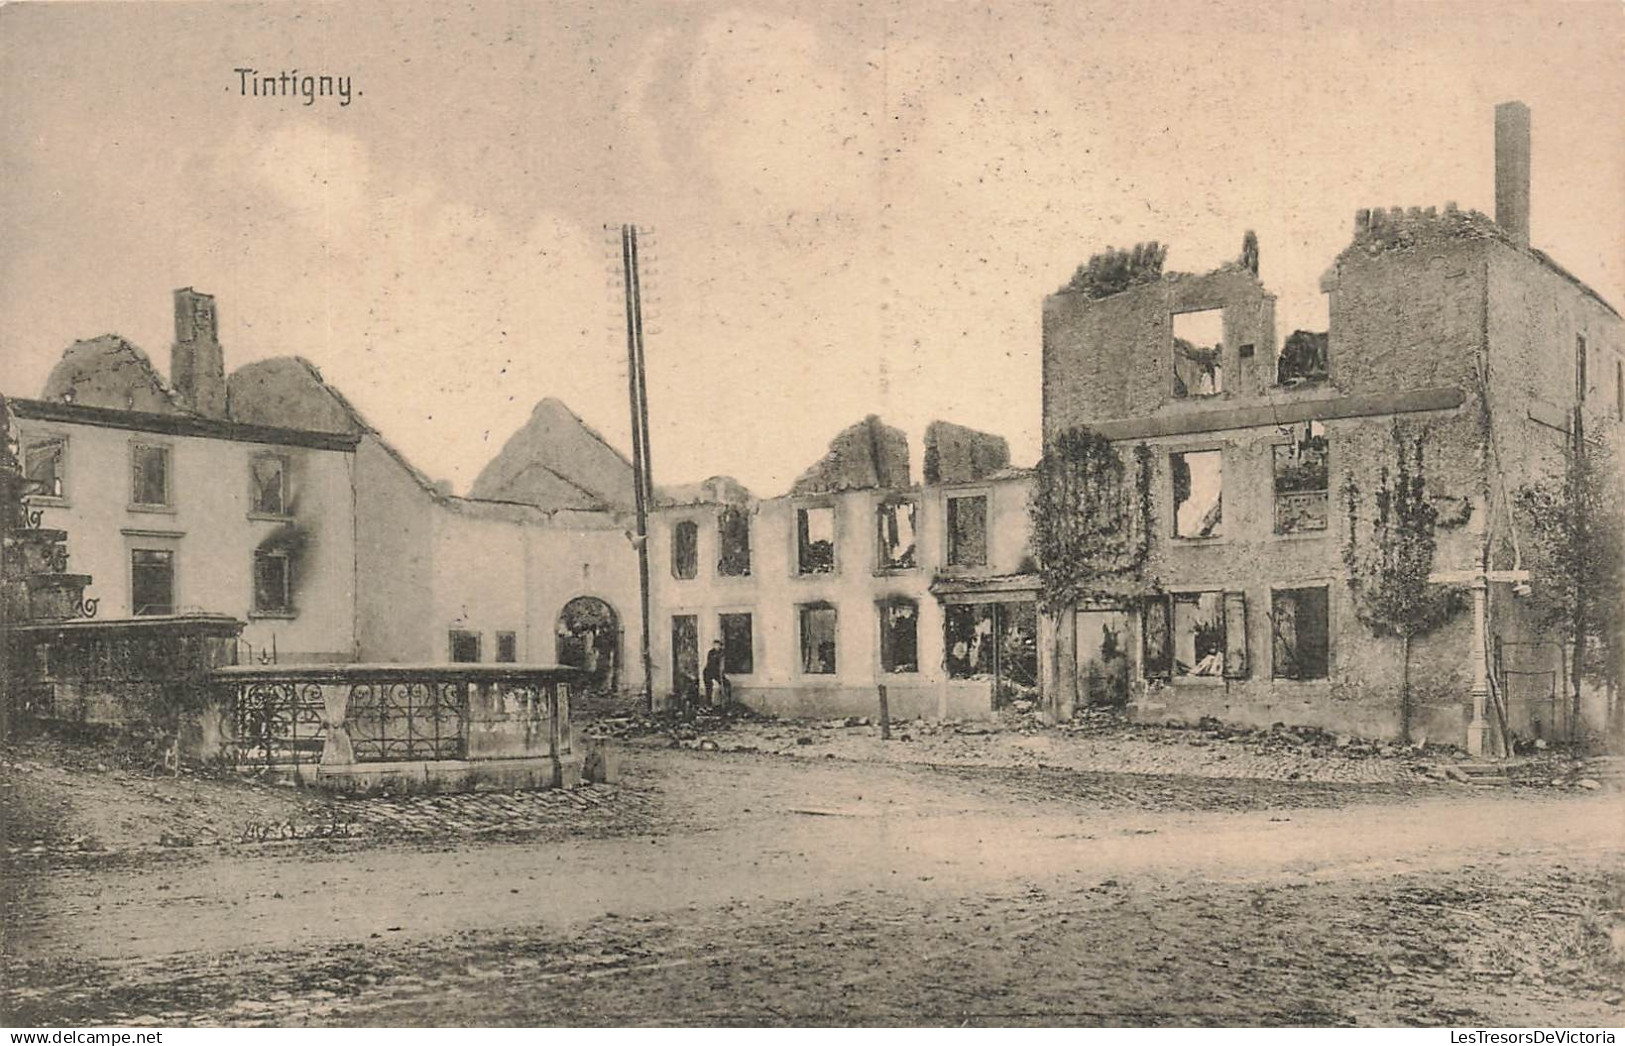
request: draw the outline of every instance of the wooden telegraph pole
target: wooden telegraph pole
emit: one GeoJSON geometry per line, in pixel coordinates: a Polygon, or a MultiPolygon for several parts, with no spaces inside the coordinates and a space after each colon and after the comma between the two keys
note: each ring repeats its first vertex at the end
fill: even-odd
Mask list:
{"type": "Polygon", "coordinates": [[[641,298],[638,262],[638,228],[634,225],[621,225],[628,361],[629,403],[631,417],[636,523],[635,543],[639,560],[641,628],[640,647],[643,676],[643,701],[646,712],[653,712],[652,662],[650,640],[651,618],[647,518],[653,499],[652,470],[650,466],[647,395],[645,380],[641,298]]]}

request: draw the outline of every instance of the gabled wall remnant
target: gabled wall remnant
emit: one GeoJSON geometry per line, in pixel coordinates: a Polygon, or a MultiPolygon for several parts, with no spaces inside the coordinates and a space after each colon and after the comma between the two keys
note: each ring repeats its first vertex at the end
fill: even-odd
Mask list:
{"type": "Polygon", "coordinates": [[[469,494],[474,498],[529,503],[546,509],[579,507],[574,496],[564,497],[572,487],[584,492],[597,502],[596,507],[628,511],[633,505],[633,474],[631,464],[561,401],[550,396],[537,404],[529,420],[509,440],[475,480],[469,494]]]}
{"type": "Polygon", "coordinates": [[[116,334],[107,334],[93,339],[77,341],[68,348],[49,376],[41,395],[43,400],[149,413],[180,414],[184,410],[178,398],[160,378],[146,354],[133,344],[116,334]]]}
{"type": "Polygon", "coordinates": [[[1005,438],[943,421],[933,421],[927,428],[925,436],[924,478],[927,484],[946,484],[975,482],[1008,467],[1010,463],[1009,445],[1005,438]]]}
{"type": "Polygon", "coordinates": [[[877,415],[869,415],[862,421],[844,430],[831,441],[828,453],[799,477],[791,489],[792,494],[831,493],[851,489],[907,487],[910,483],[909,450],[906,433],[884,424],[877,415]]]}
{"type": "Polygon", "coordinates": [[[278,357],[250,363],[233,371],[227,383],[227,399],[232,419],[243,423],[273,425],[321,432],[354,433],[360,430],[348,408],[325,382],[316,367],[301,357],[278,357]]]}

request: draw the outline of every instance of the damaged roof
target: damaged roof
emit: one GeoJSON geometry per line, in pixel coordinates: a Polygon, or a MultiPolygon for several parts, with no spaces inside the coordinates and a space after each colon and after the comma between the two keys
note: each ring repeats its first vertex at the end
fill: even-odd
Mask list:
{"type": "Polygon", "coordinates": [[[46,401],[159,414],[189,414],[177,393],[161,378],[146,354],[130,341],[116,334],[106,334],[95,338],[77,341],[70,345],[47,379],[41,398],[46,401]]]}
{"type": "Polygon", "coordinates": [[[538,403],[527,421],[480,472],[469,490],[472,498],[527,503],[547,509],[578,508],[631,509],[634,498],[632,465],[626,458],[560,400],[549,396],[538,403]]]}
{"type": "Polygon", "coordinates": [[[850,489],[898,488],[910,486],[909,449],[907,435],[901,430],[885,425],[876,414],[869,416],[841,431],[830,443],[826,454],[806,470],[791,487],[791,495],[837,492],[850,489]]]}

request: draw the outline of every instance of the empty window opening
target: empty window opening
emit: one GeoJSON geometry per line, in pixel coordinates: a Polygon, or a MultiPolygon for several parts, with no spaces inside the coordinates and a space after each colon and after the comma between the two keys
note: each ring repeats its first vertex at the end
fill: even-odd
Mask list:
{"type": "Polygon", "coordinates": [[[884,570],[913,569],[918,564],[916,532],[917,504],[912,501],[882,503],[877,508],[877,533],[879,553],[879,567],[884,570]]]}
{"type": "Polygon", "coordinates": [[[496,635],[496,653],[495,660],[500,663],[517,663],[517,637],[515,632],[509,631],[498,631],[496,635]]]}
{"type": "Polygon", "coordinates": [[[810,604],[802,607],[800,613],[802,672],[809,674],[834,674],[837,669],[837,613],[835,607],[825,604],[810,604]]]}
{"type": "Polygon", "coordinates": [[[749,675],[754,672],[753,624],[752,615],[748,613],[728,613],[719,615],[720,631],[724,646],[724,671],[729,674],[749,675]]]}
{"type": "Polygon", "coordinates": [[[689,519],[677,523],[673,528],[672,551],[672,573],[675,578],[685,580],[697,577],[698,557],[698,525],[689,519]]]}
{"type": "Polygon", "coordinates": [[[992,678],[994,684],[994,707],[1002,707],[1014,700],[1033,699],[1038,693],[1037,622],[1036,603],[1031,601],[951,604],[945,608],[944,632],[948,675],[954,679],[992,678]]]}
{"type": "Polygon", "coordinates": [[[132,585],[132,616],[167,615],[175,613],[174,557],[173,550],[133,549],[132,555],[131,579],[132,585]]]}
{"type": "Polygon", "coordinates": [[[751,573],[751,547],[749,514],[743,507],[728,506],[719,511],[718,524],[720,555],[717,569],[720,576],[738,577],[747,576],[751,573]]]}
{"type": "Polygon", "coordinates": [[[1212,450],[1170,454],[1174,507],[1174,536],[1182,538],[1208,538],[1222,536],[1222,451],[1212,450]]]}
{"type": "Polygon", "coordinates": [[[1094,611],[1080,610],[1076,613],[1075,644],[1079,688],[1089,705],[1123,705],[1128,701],[1129,691],[1128,614],[1114,610],[1094,611]]]}
{"type": "Polygon", "coordinates": [[[169,453],[168,447],[136,444],[132,446],[132,503],[141,506],[168,506],[170,502],[169,453]]]}
{"type": "Polygon", "coordinates": [[[1225,674],[1226,630],[1224,598],[1222,592],[1176,593],[1172,599],[1172,632],[1175,677],[1222,678],[1225,674]]]}
{"type": "Polygon", "coordinates": [[[1327,679],[1329,666],[1328,588],[1324,587],[1275,590],[1272,597],[1271,623],[1273,652],[1273,673],[1276,678],[1299,680],[1327,679]]]}
{"type": "Polygon", "coordinates": [[[987,565],[987,497],[983,495],[950,497],[947,502],[948,555],[947,560],[950,566],[965,567],[979,567],[987,565]]]}
{"type": "Polygon", "coordinates": [[[992,642],[993,630],[993,604],[985,603],[951,604],[945,608],[945,651],[949,677],[955,679],[968,679],[991,674],[993,662],[992,642]]]}
{"type": "Polygon", "coordinates": [[[275,455],[261,455],[254,458],[250,465],[251,488],[251,510],[254,514],[284,516],[287,508],[286,459],[275,455]]]}
{"type": "Polygon", "coordinates": [[[47,497],[60,498],[65,497],[64,468],[66,440],[60,436],[28,440],[24,445],[23,453],[25,477],[30,483],[30,494],[47,497]]]}
{"type": "Polygon", "coordinates": [[[284,550],[257,551],[254,555],[254,609],[257,614],[287,614],[292,612],[291,594],[292,590],[291,559],[284,550]]]}
{"type": "Polygon", "coordinates": [[[481,661],[481,633],[452,629],[449,633],[449,660],[455,663],[477,663],[481,661]]]}
{"type": "Polygon", "coordinates": [[[1286,339],[1277,362],[1277,384],[1284,386],[1291,386],[1324,380],[1327,376],[1329,333],[1296,330],[1286,339]]]}
{"type": "Polygon", "coordinates": [[[1179,398],[1217,395],[1223,391],[1222,359],[1223,355],[1223,309],[1209,309],[1193,312],[1177,313],[1173,317],[1174,396],[1179,398]]]}
{"type": "Polygon", "coordinates": [[[835,566],[835,513],[832,506],[819,506],[797,509],[798,542],[798,571],[802,574],[832,573],[835,566]]]}
{"type": "Polygon", "coordinates": [[[1327,437],[1322,423],[1313,420],[1303,426],[1284,430],[1290,441],[1273,447],[1274,481],[1274,531],[1279,534],[1326,530],[1329,517],[1329,470],[1327,437]]]}
{"type": "Polygon", "coordinates": [[[912,600],[897,598],[878,603],[882,671],[888,673],[913,673],[918,671],[918,604],[912,600]]]}

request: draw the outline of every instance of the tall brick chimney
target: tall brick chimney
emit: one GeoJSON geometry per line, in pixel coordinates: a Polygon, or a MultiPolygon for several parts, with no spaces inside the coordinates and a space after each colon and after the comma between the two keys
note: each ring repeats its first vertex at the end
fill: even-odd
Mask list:
{"type": "Polygon", "coordinates": [[[174,291],[176,340],[172,349],[170,375],[172,385],[190,410],[207,417],[226,418],[226,385],[222,349],[219,343],[215,297],[187,287],[174,291]]]}
{"type": "Polygon", "coordinates": [[[1531,118],[1529,109],[1523,102],[1511,101],[1497,105],[1495,112],[1495,220],[1519,245],[1528,246],[1530,240],[1531,118]]]}

